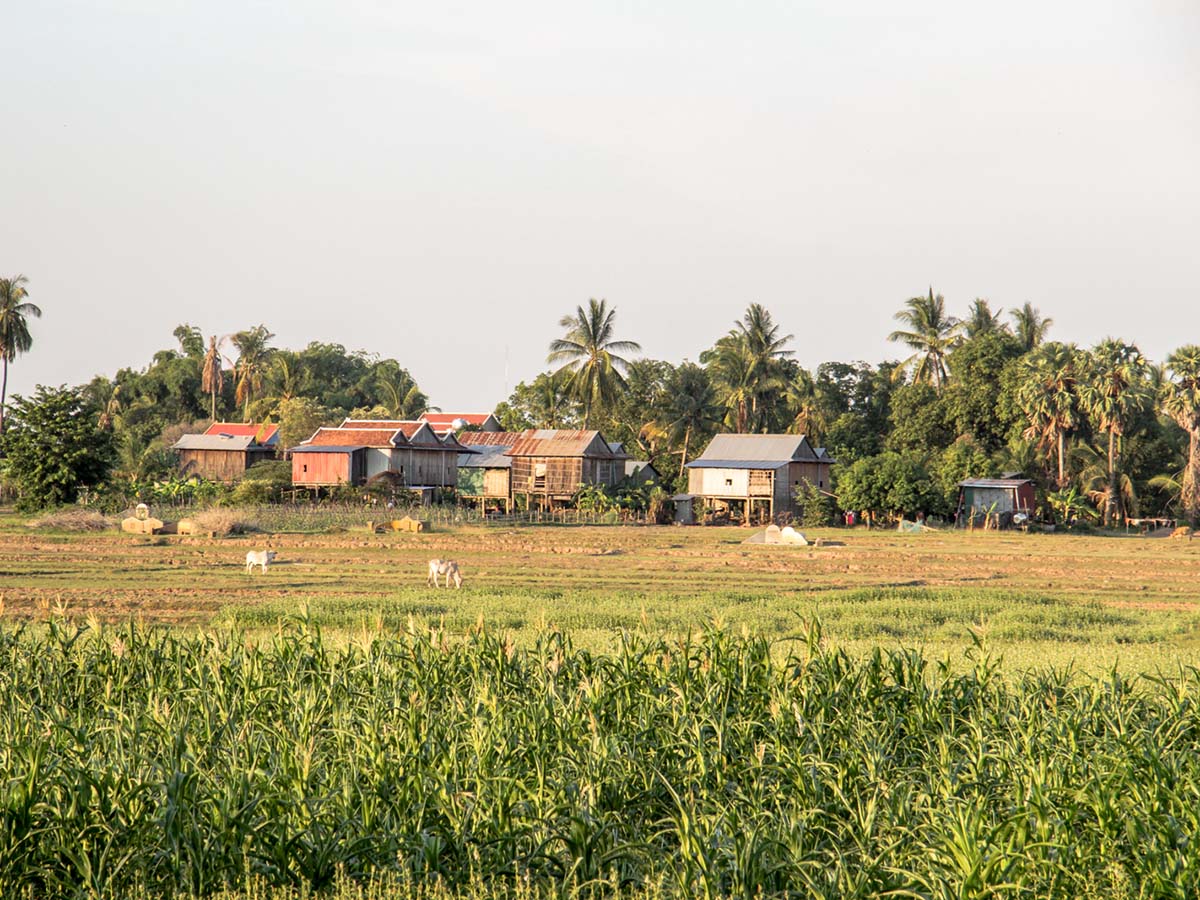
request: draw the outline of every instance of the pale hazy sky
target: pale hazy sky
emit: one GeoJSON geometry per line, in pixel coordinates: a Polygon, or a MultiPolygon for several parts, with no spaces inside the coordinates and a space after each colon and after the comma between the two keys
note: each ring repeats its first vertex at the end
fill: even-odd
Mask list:
{"type": "Polygon", "coordinates": [[[144,366],[182,321],[222,334],[263,322],[290,348],[320,338],[399,359],[443,409],[489,409],[519,380],[540,372],[559,318],[594,295],[617,305],[619,332],[659,359],[695,358],[757,300],[791,333],[800,362],[898,357],[885,338],[904,299],[933,286],[959,314],[976,295],[1008,308],[1030,300],[1057,321],[1051,336],[1088,344],[1108,334],[1135,340],[1156,360],[1182,342],[1200,342],[1200,2],[1193,0],[946,2],[566,3],[332,2],[0,0],[0,274],[24,273],[45,317],[33,324],[36,348],[11,367],[10,392],[144,366]]]}

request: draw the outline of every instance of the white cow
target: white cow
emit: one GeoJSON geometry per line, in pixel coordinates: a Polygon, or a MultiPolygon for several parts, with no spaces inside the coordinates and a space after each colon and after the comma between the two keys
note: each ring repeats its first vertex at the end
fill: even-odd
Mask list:
{"type": "Polygon", "coordinates": [[[259,551],[248,551],[246,555],[246,574],[252,574],[252,570],[255,565],[259,565],[264,574],[267,570],[268,566],[276,557],[276,552],[272,550],[263,550],[259,551]]]}
{"type": "Polygon", "coordinates": [[[438,576],[445,576],[445,587],[449,587],[452,579],[457,590],[461,588],[462,578],[457,562],[452,560],[431,559],[428,564],[427,585],[438,587],[438,576]]]}

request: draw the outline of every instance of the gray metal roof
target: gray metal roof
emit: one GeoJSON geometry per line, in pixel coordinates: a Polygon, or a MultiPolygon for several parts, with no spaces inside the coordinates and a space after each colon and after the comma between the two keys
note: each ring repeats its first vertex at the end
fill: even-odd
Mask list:
{"type": "Polygon", "coordinates": [[[803,435],[753,434],[719,434],[714,437],[696,462],[716,460],[767,461],[773,463],[772,467],[791,461],[816,460],[817,456],[803,435]]]}
{"type": "Polygon", "coordinates": [[[765,470],[778,469],[788,465],[793,461],[789,459],[781,460],[722,460],[701,458],[686,464],[686,468],[707,469],[734,469],[765,470]]]}
{"type": "Polygon", "coordinates": [[[290,449],[288,453],[348,453],[360,450],[365,449],[364,445],[348,445],[344,446],[332,445],[302,445],[290,449]]]}
{"type": "Polygon", "coordinates": [[[512,465],[512,458],[505,454],[509,448],[504,446],[486,446],[473,449],[469,452],[459,453],[457,464],[459,468],[510,469],[512,465]]]}
{"type": "Polygon", "coordinates": [[[981,479],[970,479],[959,482],[958,487],[1001,488],[1011,488],[1020,486],[1025,484],[1032,483],[1031,479],[1022,478],[1008,479],[1002,479],[983,478],[981,479]]]}
{"type": "Polygon", "coordinates": [[[204,450],[245,451],[255,442],[254,435],[233,436],[189,434],[183,436],[173,445],[172,449],[183,450],[204,450]]]}

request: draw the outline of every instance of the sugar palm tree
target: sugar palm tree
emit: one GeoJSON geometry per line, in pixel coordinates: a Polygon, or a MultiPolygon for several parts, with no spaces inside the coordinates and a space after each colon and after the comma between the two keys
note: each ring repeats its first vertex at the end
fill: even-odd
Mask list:
{"type": "Polygon", "coordinates": [[[1180,488],[1179,495],[1184,514],[1192,527],[1196,527],[1200,514],[1200,345],[1187,345],[1177,349],[1165,361],[1171,377],[1163,384],[1159,399],[1162,411],[1173,420],[1188,434],[1189,442],[1186,464],[1179,482],[1180,488]]]}
{"type": "Polygon", "coordinates": [[[908,330],[896,330],[889,335],[889,340],[903,343],[915,351],[896,371],[900,373],[912,365],[914,382],[929,382],[939,393],[947,378],[946,358],[960,339],[962,324],[955,318],[946,314],[943,295],[934,295],[931,287],[928,296],[914,297],[905,302],[905,307],[893,317],[904,324],[908,330]]]}
{"type": "Polygon", "coordinates": [[[1023,358],[1017,400],[1029,423],[1023,434],[1027,440],[1035,440],[1044,451],[1057,453],[1058,488],[1065,488],[1067,484],[1065,460],[1066,456],[1066,439],[1077,427],[1081,418],[1079,394],[1080,362],[1078,349],[1072,344],[1051,343],[1043,346],[1035,353],[1023,358]]]}
{"type": "Polygon", "coordinates": [[[236,380],[235,391],[235,402],[243,406],[243,416],[245,421],[250,421],[249,412],[250,403],[261,390],[266,369],[271,353],[268,343],[275,335],[261,324],[250,329],[235,334],[229,339],[239,353],[234,370],[236,380]]]}
{"type": "Polygon", "coordinates": [[[17,356],[30,350],[32,346],[32,337],[28,329],[27,317],[41,318],[41,311],[39,307],[26,299],[28,279],[22,275],[0,279],[0,364],[4,368],[0,385],[0,435],[5,429],[5,409],[8,366],[17,356]]]}
{"type": "Polygon", "coordinates": [[[594,416],[602,407],[610,406],[615,402],[617,391],[625,385],[623,374],[629,363],[621,354],[641,352],[641,346],[636,342],[614,340],[615,308],[609,309],[606,300],[589,299],[587,310],[579,305],[574,314],[564,316],[558,324],[568,330],[564,337],[551,342],[548,363],[565,363],[554,374],[565,379],[566,389],[584,406],[584,429],[591,429],[594,416]]]}
{"type": "Polygon", "coordinates": [[[983,334],[1007,331],[1007,327],[1000,320],[1003,308],[992,313],[988,299],[983,298],[976,298],[971,305],[968,316],[963,322],[964,331],[967,338],[975,338],[983,334]]]}
{"type": "Polygon", "coordinates": [[[1106,527],[1122,516],[1118,505],[1121,496],[1119,473],[1120,436],[1124,435],[1127,422],[1150,403],[1150,396],[1147,386],[1149,367],[1137,346],[1110,338],[1103,341],[1084,357],[1084,376],[1079,384],[1079,397],[1082,408],[1093,420],[1098,429],[1108,434],[1107,487],[1103,521],[1106,527]]]}
{"type": "Polygon", "coordinates": [[[1040,312],[1027,301],[1020,309],[1011,311],[1016,336],[1021,346],[1025,352],[1030,352],[1042,344],[1050,327],[1053,323],[1053,319],[1041,316],[1040,312]]]}
{"type": "Polygon", "coordinates": [[[692,437],[720,424],[721,410],[716,391],[706,371],[694,363],[686,361],[674,370],[666,386],[668,397],[666,429],[672,443],[681,444],[680,478],[683,474],[692,437]]]}
{"type": "Polygon", "coordinates": [[[210,418],[212,422],[216,422],[215,408],[217,395],[224,389],[224,361],[220,348],[223,339],[213,335],[210,339],[208,348],[203,357],[201,368],[201,389],[210,394],[211,405],[210,412],[210,418]]]}

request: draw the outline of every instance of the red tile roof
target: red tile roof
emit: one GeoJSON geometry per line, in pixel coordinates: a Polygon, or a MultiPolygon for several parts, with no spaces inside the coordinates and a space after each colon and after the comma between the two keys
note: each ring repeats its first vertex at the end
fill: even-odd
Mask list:
{"type": "Polygon", "coordinates": [[[415,433],[428,424],[424,421],[412,420],[358,420],[346,418],[342,423],[341,428],[372,429],[388,430],[392,432],[400,431],[408,438],[412,437],[415,433]]]}
{"type": "Polygon", "coordinates": [[[457,420],[461,420],[467,425],[482,426],[491,415],[490,413],[425,413],[420,418],[428,423],[433,427],[437,428],[450,427],[457,420]]]}
{"type": "Polygon", "coordinates": [[[318,430],[304,445],[311,446],[352,446],[391,447],[405,442],[394,440],[395,430],[368,428],[331,428],[325,427],[318,430]]]}

